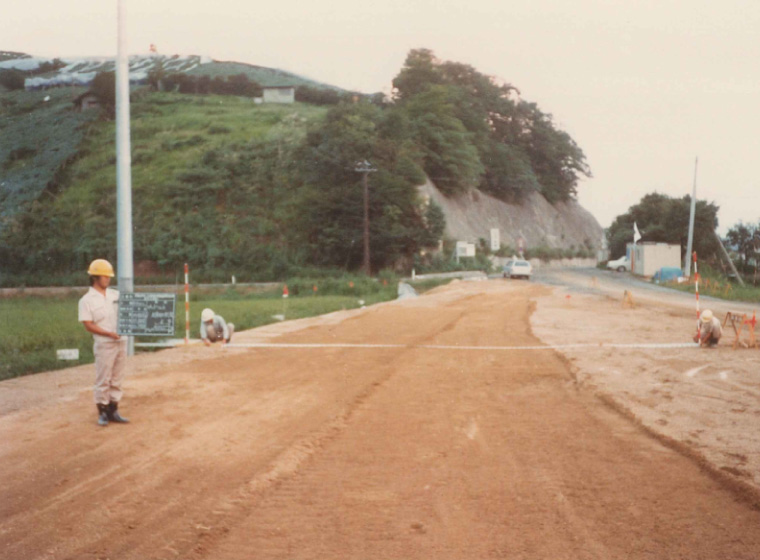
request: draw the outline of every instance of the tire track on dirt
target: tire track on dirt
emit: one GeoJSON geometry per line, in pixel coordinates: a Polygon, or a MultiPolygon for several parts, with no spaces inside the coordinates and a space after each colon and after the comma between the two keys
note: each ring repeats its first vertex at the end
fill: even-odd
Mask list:
{"type": "MultiPolygon", "coordinates": [[[[76,403],[55,407],[62,412],[60,419],[38,418],[31,437],[32,411],[4,418],[8,432],[19,436],[13,449],[5,448],[5,467],[0,472],[16,482],[5,487],[0,511],[5,511],[0,544],[9,557],[35,557],[44,553],[52,558],[94,556],[109,551],[121,558],[173,557],[176,551],[185,551],[215,527],[217,518],[232,514],[246,499],[292,474],[350,422],[353,412],[391,375],[404,354],[392,353],[378,365],[373,354],[333,351],[317,353],[338,367],[325,373],[314,367],[315,353],[274,357],[261,350],[186,363],[178,371],[164,370],[145,373],[130,383],[126,408],[133,417],[130,426],[91,427],[90,401],[84,392],[76,403]],[[41,456],[55,444],[67,453],[48,463],[28,461],[33,457],[41,456]],[[71,536],[63,542],[33,528],[41,526],[56,527],[57,533],[71,536]],[[274,418],[259,413],[271,409],[285,411],[296,406],[305,409],[274,418]],[[24,459],[32,467],[22,472],[12,469],[24,459]],[[199,457],[217,461],[209,469],[199,457]],[[247,466],[246,459],[253,450],[255,459],[247,466]],[[316,414],[308,411],[316,406],[324,409],[316,414]],[[150,528],[162,527],[160,537],[150,528]]],[[[287,334],[295,339],[323,336],[334,327],[287,334]]],[[[343,330],[357,331],[350,319],[343,330]]],[[[452,324],[462,315],[453,311],[452,324]]],[[[413,331],[414,340],[425,336],[413,331]]],[[[370,311],[383,313],[382,307],[370,311]]]]}
{"type": "MultiPolygon", "coordinates": [[[[444,361],[436,352],[409,352],[407,363],[353,412],[352,422],[295,473],[257,495],[243,518],[232,518],[211,538],[205,538],[194,551],[197,559],[233,560],[256,557],[271,559],[362,558],[552,558],[583,559],[684,557],[717,558],[753,558],[760,549],[759,537],[746,535],[760,518],[700,476],[698,470],[600,404],[576,391],[561,360],[552,353],[510,356],[506,361],[488,352],[463,356],[447,352],[444,361]]],[[[484,301],[470,308],[443,337],[450,345],[476,336],[494,344],[505,335],[526,344],[530,336],[522,332],[529,310],[519,300],[484,301]],[[490,333],[479,328],[503,307],[511,311],[509,321],[499,319],[490,333]]]]}

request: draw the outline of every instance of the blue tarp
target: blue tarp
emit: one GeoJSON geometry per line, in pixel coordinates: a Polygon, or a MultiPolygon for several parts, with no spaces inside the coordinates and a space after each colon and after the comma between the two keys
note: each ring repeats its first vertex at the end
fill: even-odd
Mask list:
{"type": "Polygon", "coordinates": [[[657,284],[675,280],[682,275],[681,269],[676,267],[661,267],[655,274],[651,280],[657,284]]]}

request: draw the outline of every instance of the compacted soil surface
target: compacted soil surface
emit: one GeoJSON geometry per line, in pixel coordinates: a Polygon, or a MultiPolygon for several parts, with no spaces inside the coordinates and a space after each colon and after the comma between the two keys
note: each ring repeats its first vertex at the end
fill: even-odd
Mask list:
{"type": "Polygon", "coordinates": [[[735,433],[724,426],[752,414],[757,427],[757,386],[737,367],[715,363],[719,356],[739,355],[727,347],[703,352],[695,348],[647,350],[649,357],[605,346],[562,349],[559,344],[628,341],[664,342],[690,341],[689,316],[678,308],[661,322],[642,308],[622,311],[619,302],[605,295],[569,293],[533,283],[499,280],[455,283],[418,298],[240,333],[233,347],[189,347],[133,357],[120,410],[132,423],[99,428],[89,386],[94,376],[92,365],[0,382],[0,558],[7,559],[482,559],[756,559],[760,557],[760,513],[753,484],[757,479],[757,443],[742,425],[735,433]],[[749,438],[730,448],[747,457],[722,464],[722,451],[704,451],[720,439],[749,438]]]}

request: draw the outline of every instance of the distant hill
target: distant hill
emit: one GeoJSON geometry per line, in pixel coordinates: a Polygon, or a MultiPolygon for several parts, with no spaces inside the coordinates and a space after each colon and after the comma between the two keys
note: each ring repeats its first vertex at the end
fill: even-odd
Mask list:
{"type": "Polygon", "coordinates": [[[30,58],[31,56],[27,54],[23,53],[16,52],[10,51],[0,51],[0,61],[11,60],[26,58],[30,58]]]}
{"type": "Polygon", "coordinates": [[[339,87],[319,82],[288,72],[276,69],[244,63],[227,61],[212,61],[209,63],[200,65],[187,72],[192,75],[207,75],[213,78],[217,76],[225,77],[231,75],[244,74],[251,80],[256,82],[263,86],[298,86],[302,85],[338,91],[347,91],[339,87]]]}
{"type": "MultiPolygon", "coordinates": [[[[374,267],[406,269],[418,262],[422,266],[449,267],[448,253],[428,252],[444,239],[477,241],[488,238],[490,228],[499,227],[504,245],[515,246],[521,237],[527,248],[589,253],[598,246],[602,228],[574,199],[575,179],[587,169],[581,149],[534,104],[513,99],[510,92],[469,67],[432,63],[433,75],[456,83],[413,90],[428,74],[407,64],[400,74],[406,95],[389,104],[370,96],[361,96],[284,71],[232,61],[214,61],[200,56],[172,57],[151,55],[130,57],[133,215],[135,257],[143,276],[171,277],[181,263],[188,262],[209,281],[227,278],[231,272],[248,281],[281,278],[308,270],[346,270],[360,266],[363,210],[355,163],[369,157],[378,172],[371,177],[370,209],[374,267]],[[183,82],[233,84],[252,80],[263,86],[304,85],[298,103],[265,103],[231,89],[182,91],[183,82]],[[159,68],[167,79],[140,86],[159,68]],[[496,114],[501,127],[481,126],[496,114]],[[243,73],[249,80],[233,79],[243,73]]],[[[76,282],[89,261],[97,256],[115,259],[115,125],[110,107],[81,110],[75,103],[98,72],[114,70],[113,58],[48,59],[1,51],[0,69],[9,90],[0,89],[0,186],[0,285],[76,282]]]]}
{"type": "MultiPolygon", "coordinates": [[[[175,73],[186,73],[199,76],[203,75],[224,77],[243,73],[251,80],[257,82],[263,86],[302,85],[318,88],[345,91],[341,88],[312,80],[287,71],[244,63],[225,61],[216,61],[208,57],[196,55],[189,56],[149,54],[129,56],[129,73],[131,83],[143,83],[147,80],[149,72],[160,67],[168,74],[175,73]]],[[[25,83],[26,89],[38,89],[66,85],[88,86],[98,72],[109,72],[115,70],[115,59],[110,57],[71,57],[53,58],[35,57],[28,54],[0,50],[0,71],[12,69],[28,73],[25,83]],[[47,67],[56,66],[56,70],[40,72],[47,67]]]]}
{"type": "MultiPolygon", "coordinates": [[[[9,217],[25,204],[34,201],[47,189],[53,189],[73,158],[77,155],[88,126],[99,117],[97,112],[77,112],[72,110],[74,99],[85,91],[98,72],[115,71],[115,59],[106,57],[53,58],[37,57],[24,53],[0,50],[0,71],[17,70],[26,74],[25,86],[27,91],[5,91],[0,85],[0,134],[4,140],[0,144],[0,232],[9,217]],[[53,71],[43,71],[54,66],[53,71]]],[[[150,71],[161,65],[167,74],[182,73],[198,76],[223,77],[242,74],[263,86],[302,85],[341,92],[345,91],[338,87],[314,81],[286,71],[250,64],[226,61],[220,62],[196,55],[184,56],[153,55],[130,56],[130,79],[134,85],[144,83],[150,71]]]]}

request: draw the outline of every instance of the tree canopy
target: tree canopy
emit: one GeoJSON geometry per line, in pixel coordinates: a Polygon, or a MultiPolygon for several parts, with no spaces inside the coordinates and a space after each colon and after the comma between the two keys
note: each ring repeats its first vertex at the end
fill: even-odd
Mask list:
{"type": "MultiPolygon", "coordinates": [[[[610,253],[613,258],[625,254],[626,244],[633,241],[634,222],[642,235],[641,241],[662,242],[681,245],[683,258],[687,247],[691,200],[689,195],[680,198],[674,198],[658,193],[651,193],[644,196],[639,203],[629,208],[628,212],[617,217],[607,231],[607,236],[610,253]]],[[[715,236],[715,230],[718,225],[717,213],[720,208],[714,204],[701,200],[696,201],[693,251],[710,259],[719,250],[715,236]]]]}
{"type": "Polygon", "coordinates": [[[758,268],[760,268],[760,221],[756,224],[739,222],[729,229],[727,233],[726,240],[728,247],[735,252],[738,258],[735,263],[740,272],[749,273],[754,273],[752,280],[753,284],[757,285],[758,277],[758,268]]]}
{"type": "Polygon", "coordinates": [[[568,134],[556,127],[550,114],[543,113],[536,104],[519,99],[519,90],[510,84],[499,84],[495,78],[482,74],[467,64],[439,61],[429,49],[417,49],[410,52],[402,69],[393,81],[395,98],[399,107],[406,112],[423,153],[422,167],[445,193],[454,194],[476,186],[504,200],[517,199],[527,191],[539,191],[551,202],[568,199],[576,194],[579,179],[592,176],[584,153],[568,134]]]}

